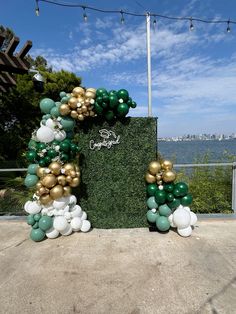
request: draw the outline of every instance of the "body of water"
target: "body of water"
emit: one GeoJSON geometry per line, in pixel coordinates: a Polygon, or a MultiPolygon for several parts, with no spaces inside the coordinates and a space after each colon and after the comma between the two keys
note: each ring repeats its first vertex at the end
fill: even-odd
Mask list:
{"type": "Polygon", "coordinates": [[[203,161],[203,156],[209,153],[209,162],[227,162],[232,161],[226,156],[231,155],[235,156],[234,160],[236,160],[236,140],[224,140],[220,141],[216,140],[209,141],[186,141],[170,142],[158,141],[158,150],[161,155],[164,159],[169,159],[176,163],[194,163],[197,161],[203,161]]]}

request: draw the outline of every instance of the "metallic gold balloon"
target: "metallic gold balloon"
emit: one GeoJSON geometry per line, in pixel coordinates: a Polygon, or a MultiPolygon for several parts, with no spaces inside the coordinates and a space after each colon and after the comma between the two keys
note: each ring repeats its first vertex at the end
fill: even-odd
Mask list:
{"type": "Polygon", "coordinates": [[[96,89],[94,88],[87,88],[86,91],[87,93],[89,91],[95,94],[96,94],[96,89]]]}
{"type": "Polygon", "coordinates": [[[38,183],[37,181],[36,188],[37,190],[41,188],[42,186],[43,188],[43,184],[39,181],[38,183]]]}
{"type": "Polygon", "coordinates": [[[76,171],[72,170],[71,170],[69,174],[72,178],[76,177],[76,171]]]}
{"type": "Polygon", "coordinates": [[[67,184],[65,175],[59,175],[57,178],[58,183],[63,186],[65,186],[67,184]]]}
{"type": "Polygon", "coordinates": [[[64,104],[63,103],[60,107],[60,111],[61,115],[68,115],[69,114],[71,110],[69,106],[70,105],[64,104]]]}
{"type": "Polygon", "coordinates": [[[77,103],[78,101],[76,97],[71,97],[68,102],[69,105],[72,109],[76,109],[77,107],[77,103]]]}
{"type": "Polygon", "coordinates": [[[150,174],[151,173],[146,173],[145,178],[146,182],[149,183],[155,183],[156,181],[156,177],[150,174]]]}
{"type": "Polygon", "coordinates": [[[71,163],[66,163],[66,165],[65,163],[63,167],[65,171],[66,176],[67,175],[69,175],[70,171],[75,169],[73,164],[71,163]]]}
{"type": "Polygon", "coordinates": [[[54,200],[59,198],[63,196],[64,191],[62,186],[61,185],[57,185],[53,187],[50,191],[50,197],[54,200]]]}
{"type": "Polygon", "coordinates": [[[69,175],[66,176],[66,180],[68,183],[72,182],[72,180],[73,178],[69,175]]]}
{"type": "Polygon", "coordinates": [[[48,194],[49,192],[49,190],[47,188],[43,187],[42,187],[37,190],[37,191],[39,195],[40,196],[44,194],[48,194]]]}
{"type": "Polygon", "coordinates": [[[51,188],[56,185],[57,181],[57,179],[55,175],[53,174],[48,174],[43,178],[42,183],[43,185],[48,188],[51,188]]]}
{"type": "Polygon", "coordinates": [[[159,181],[162,179],[162,175],[158,173],[156,176],[156,180],[159,181]]]}
{"type": "Polygon", "coordinates": [[[96,95],[96,92],[93,92],[89,90],[86,90],[85,97],[94,99],[96,95]]]}
{"type": "Polygon", "coordinates": [[[176,178],[176,173],[174,171],[170,170],[166,170],[162,175],[162,177],[163,181],[167,183],[167,182],[171,182],[175,180],[176,178]]]}
{"type": "Polygon", "coordinates": [[[81,87],[75,87],[72,92],[73,94],[73,95],[77,96],[84,95],[85,94],[85,90],[81,87]]]}
{"type": "Polygon", "coordinates": [[[54,175],[59,175],[61,172],[61,165],[60,163],[55,161],[55,162],[50,163],[50,165],[48,167],[54,175]]]}
{"type": "Polygon", "coordinates": [[[77,187],[79,185],[80,181],[80,179],[76,177],[77,178],[73,178],[71,182],[68,184],[72,187],[77,187]]]}
{"type": "Polygon", "coordinates": [[[95,112],[91,111],[90,112],[90,116],[95,116],[95,112]]]}
{"type": "Polygon", "coordinates": [[[81,108],[77,108],[77,113],[80,114],[82,113],[82,109],[81,108]]]}
{"type": "Polygon", "coordinates": [[[167,170],[171,170],[173,167],[173,163],[172,162],[168,160],[164,160],[161,164],[162,169],[167,170]]]}
{"type": "Polygon", "coordinates": [[[156,161],[152,161],[149,165],[148,170],[152,175],[156,175],[160,170],[161,169],[161,165],[160,163],[156,161]]]}
{"type": "MultiPolygon", "coordinates": [[[[81,105],[84,104],[84,97],[80,96],[77,98],[77,100],[81,105]]],[[[78,107],[78,104],[77,105],[78,107]]]]}
{"type": "Polygon", "coordinates": [[[85,120],[84,119],[84,116],[81,114],[78,115],[78,120],[81,121],[85,120]]]}
{"type": "Polygon", "coordinates": [[[46,175],[46,168],[44,167],[38,167],[37,170],[37,176],[41,178],[46,175]]]}
{"type": "Polygon", "coordinates": [[[88,115],[89,117],[89,112],[84,112],[83,115],[87,117],[88,115]]]}
{"type": "Polygon", "coordinates": [[[63,192],[63,196],[67,196],[71,195],[71,187],[69,186],[64,186],[63,188],[64,194],[63,192]]]}
{"type": "Polygon", "coordinates": [[[76,171],[76,177],[80,177],[81,173],[80,175],[80,172],[76,171]]]}
{"type": "Polygon", "coordinates": [[[80,169],[78,165],[75,165],[74,167],[76,172],[80,172],[80,169]]]}
{"type": "Polygon", "coordinates": [[[81,108],[83,113],[86,113],[87,111],[87,107],[84,105],[83,104],[81,108]]]}
{"type": "Polygon", "coordinates": [[[72,115],[70,116],[74,119],[77,119],[78,117],[78,113],[74,110],[72,110],[70,115],[72,115]]]}
{"type": "Polygon", "coordinates": [[[39,200],[40,200],[41,204],[45,205],[50,204],[53,200],[50,196],[49,194],[45,194],[41,196],[39,200]]]}

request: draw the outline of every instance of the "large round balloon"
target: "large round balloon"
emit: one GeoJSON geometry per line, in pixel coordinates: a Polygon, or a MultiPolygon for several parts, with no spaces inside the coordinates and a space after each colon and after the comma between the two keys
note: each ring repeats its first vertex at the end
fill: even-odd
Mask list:
{"type": "Polygon", "coordinates": [[[158,189],[155,193],[155,199],[158,205],[159,204],[164,204],[166,200],[166,192],[164,190],[160,190],[158,189]]]}
{"type": "Polygon", "coordinates": [[[156,225],[159,231],[160,231],[164,232],[169,230],[170,228],[170,224],[167,217],[163,216],[159,216],[156,221],[156,225]]]}
{"type": "Polygon", "coordinates": [[[35,186],[36,184],[39,180],[38,176],[34,174],[30,175],[32,174],[28,174],[25,178],[24,182],[25,186],[29,188],[35,186]]]}
{"type": "Polygon", "coordinates": [[[55,103],[52,99],[48,98],[45,98],[41,100],[40,103],[40,108],[43,113],[49,114],[51,110],[55,105],[55,103]]]}
{"type": "Polygon", "coordinates": [[[170,208],[169,208],[167,204],[162,204],[164,205],[160,205],[158,209],[161,216],[165,216],[168,217],[172,212],[170,208]]]}
{"type": "Polygon", "coordinates": [[[117,113],[119,117],[125,117],[129,111],[129,108],[127,104],[125,103],[120,103],[117,108],[117,113]]]}
{"type": "Polygon", "coordinates": [[[153,223],[155,223],[157,219],[160,215],[159,215],[158,211],[154,212],[151,210],[149,210],[146,215],[147,217],[148,222],[153,223]]]}
{"type": "Polygon", "coordinates": [[[150,209],[154,209],[158,208],[158,205],[156,201],[154,196],[150,196],[152,197],[149,197],[147,201],[147,205],[150,209]]]}
{"type": "Polygon", "coordinates": [[[34,241],[37,242],[42,241],[45,237],[45,232],[39,228],[35,228],[37,229],[32,229],[30,234],[30,238],[34,241]]]}
{"type": "Polygon", "coordinates": [[[46,216],[42,216],[39,221],[39,228],[43,230],[43,231],[47,231],[49,229],[53,226],[53,221],[52,217],[46,216]]]}
{"type": "Polygon", "coordinates": [[[147,188],[147,192],[149,196],[154,196],[155,192],[159,189],[158,188],[156,184],[148,184],[147,188]]]}
{"type": "Polygon", "coordinates": [[[176,190],[177,188],[179,196],[185,196],[188,192],[188,185],[186,183],[182,182],[179,182],[175,184],[174,190],[176,190]]]}

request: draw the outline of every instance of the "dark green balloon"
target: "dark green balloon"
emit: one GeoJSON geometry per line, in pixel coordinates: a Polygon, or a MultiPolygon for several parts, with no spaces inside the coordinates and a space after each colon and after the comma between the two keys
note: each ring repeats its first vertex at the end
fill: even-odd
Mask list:
{"type": "Polygon", "coordinates": [[[110,90],[108,94],[110,95],[108,96],[112,95],[116,95],[117,92],[114,90],[110,90]]]}
{"type": "Polygon", "coordinates": [[[123,99],[124,102],[127,102],[129,99],[129,95],[128,91],[124,89],[120,89],[117,93],[118,100],[119,99],[123,99]]]}
{"type": "Polygon", "coordinates": [[[155,199],[158,204],[164,204],[166,200],[166,192],[164,190],[160,190],[158,189],[155,193],[155,199]]]}
{"type": "Polygon", "coordinates": [[[174,189],[174,184],[172,183],[165,183],[164,186],[164,190],[167,192],[171,193],[174,189]]]}
{"type": "Polygon", "coordinates": [[[47,154],[49,157],[50,158],[55,158],[57,156],[57,152],[53,149],[49,149],[47,152],[47,154]]]}
{"type": "Polygon", "coordinates": [[[35,161],[37,159],[37,155],[36,151],[32,150],[28,151],[27,150],[26,156],[27,160],[31,162],[35,161]]]}
{"type": "Polygon", "coordinates": [[[30,238],[34,241],[37,242],[42,241],[45,237],[45,232],[39,228],[35,229],[32,229],[30,234],[30,238]]]}
{"type": "Polygon", "coordinates": [[[172,202],[174,199],[175,198],[173,194],[171,193],[167,193],[166,198],[167,202],[172,202]]]}
{"type": "Polygon", "coordinates": [[[68,151],[69,153],[70,147],[70,143],[65,140],[61,142],[59,146],[60,146],[60,150],[67,153],[68,151]]]}
{"type": "Polygon", "coordinates": [[[102,98],[104,103],[105,101],[106,103],[109,102],[109,96],[106,92],[105,94],[103,94],[102,98]]]}
{"type": "Polygon", "coordinates": [[[96,113],[101,114],[102,114],[103,110],[103,107],[102,107],[96,102],[95,101],[94,108],[96,112],[96,113]]]}
{"type": "Polygon", "coordinates": [[[96,102],[100,105],[103,103],[103,98],[104,97],[100,96],[96,98],[96,102]]]}
{"type": "Polygon", "coordinates": [[[159,214],[157,210],[155,213],[151,210],[148,210],[148,211],[146,215],[148,222],[153,223],[155,223],[157,218],[159,217],[159,214]]]}
{"type": "Polygon", "coordinates": [[[181,190],[177,187],[175,187],[173,191],[174,196],[176,197],[180,197],[181,195],[181,190]]]}
{"type": "Polygon", "coordinates": [[[35,222],[34,218],[32,214],[31,214],[27,216],[27,224],[33,226],[35,222]]]}
{"type": "Polygon", "coordinates": [[[41,167],[45,167],[46,164],[45,163],[44,157],[43,159],[42,157],[39,161],[39,166],[41,167]]]}
{"type": "Polygon", "coordinates": [[[132,98],[130,96],[127,102],[126,102],[129,107],[131,107],[132,102],[132,98]]]}
{"type": "Polygon", "coordinates": [[[164,205],[160,205],[158,209],[159,211],[160,216],[164,216],[168,217],[172,212],[168,205],[166,204],[162,204],[164,205]]]}
{"type": "Polygon", "coordinates": [[[51,162],[51,158],[49,156],[45,156],[43,159],[46,166],[48,166],[51,162]]]}
{"type": "Polygon", "coordinates": [[[53,219],[51,217],[47,216],[42,216],[39,221],[39,228],[43,230],[44,231],[46,231],[52,227],[53,223],[53,219]]]}
{"type": "Polygon", "coordinates": [[[38,143],[38,150],[40,151],[44,149],[46,149],[46,147],[47,147],[45,143],[38,143]]]}
{"type": "Polygon", "coordinates": [[[96,91],[96,95],[97,97],[101,96],[102,98],[103,94],[107,94],[107,90],[104,88],[98,88],[96,91]]]}
{"type": "Polygon", "coordinates": [[[109,105],[111,109],[112,107],[112,109],[116,108],[119,103],[118,100],[117,96],[114,94],[109,96],[109,100],[110,104],[109,105]]]}
{"type": "Polygon", "coordinates": [[[181,198],[181,203],[183,206],[187,206],[191,204],[193,200],[193,198],[191,194],[188,194],[184,196],[181,198]]]}
{"type": "Polygon", "coordinates": [[[156,225],[158,230],[164,232],[169,230],[170,228],[170,224],[167,217],[163,216],[159,216],[156,221],[156,225]]]}
{"type": "Polygon", "coordinates": [[[131,105],[129,106],[132,108],[136,108],[137,104],[135,101],[132,101],[131,105]]]}
{"type": "Polygon", "coordinates": [[[179,182],[175,184],[175,189],[178,189],[179,193],[179,196],[185,196],[188,192],[188,185],[184,182],[179,182]]]}
{"type": "Polygon", "coordinates": [[[71,142],[70,148],[72,152],[77,152],[78,150],[78,146],[76,144],[72,143],[71,142]]]}
{"type": "Polygon", "coordinates": [[[61,154],[61,159],[64,163],[65,162],[69,161],[69,157],[68,154],[64,153],[61,154]]]}
{"type": "Polygon", "coordinates": [[[177,208],[180,204],[180,200],[176,198],[174,198],[172,202],[168,202],[167,205],[172,209],[173,209],[177,208]]]}
{"type": "Polygon", "coordinates": [[[107,109],[108,107],[108,103],[104,102],[101,104],[102,108],[107,109]]]}
{"type": "Polygon", "coordinates": [[[147,189],[147,194],[150,196],[154,196],[155,193],[158,189],[157,185],[153,183],[154,184],[148,184],[147,189]]]}
{"type": "Polygon", "coordinates": [[[56,140],[53,140],[51,144],[54,146],[56,146],[60,144],[60,142],[56,140]]]}
{"type": "Polygon", "coordinates": [[[110,110],[106,112],[105,115],[106,120],[110,121],[114,119],[114,115],[115,116],[113,111],[110,110]]]}
{"type": "Polygon", "coordinates": [[[32,149],[37,149],[37,147],[38,143],[34,140],[31,139],[28,144],[28,146],[30,149],[34,148],[32,149]]]}
{"type": "Polygon", "coordinates": [[[129,108],[127,104],[125,103],[120,103],[117,108],[117,113],[119,117],[125,117],[129,111],[129,108]]]}

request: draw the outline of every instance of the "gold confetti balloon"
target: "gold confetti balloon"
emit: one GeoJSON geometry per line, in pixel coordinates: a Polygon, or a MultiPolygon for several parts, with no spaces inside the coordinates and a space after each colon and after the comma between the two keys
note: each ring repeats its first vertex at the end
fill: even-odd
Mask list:
{"type": "Polygon", "coordinates": [[[160,163],[156,161],[152,161],[149,165],[148,170],[152,175],[156,175],[161,169],[161,165],[160,163]]]}

